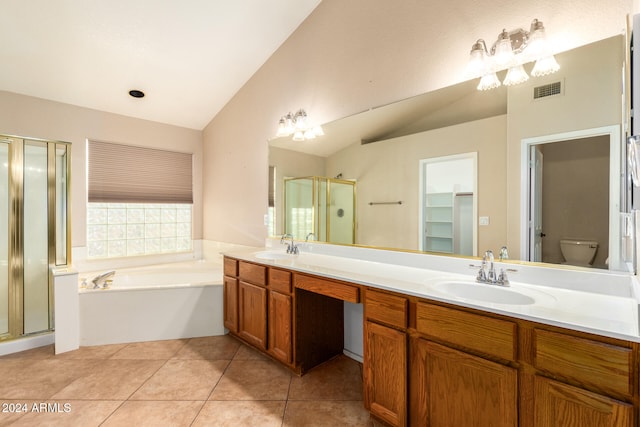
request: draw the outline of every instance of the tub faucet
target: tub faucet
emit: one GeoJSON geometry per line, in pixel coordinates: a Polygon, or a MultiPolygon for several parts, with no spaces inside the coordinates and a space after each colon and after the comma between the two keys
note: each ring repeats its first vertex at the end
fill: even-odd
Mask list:
{"type": "Polygon", "coordinates": [[[94,289],[98,288],[102,285],[104,287],[107,280],[115,275],[116,271],[112,270],[101,274],[92,279],[92,283],[94,284],[94,289]]]}
{"type": "Polygon", "coordinates": [[[316,238],[314,233],[312,232],[311,232],[307,234],[305,238],[305,242],[308,242],[309,238],[312,237],[313,237],[314,241],[315,239],[316,238]]]}
{"type": "Polygon", "coordinates": [[[300,253],[298,248],[295,244],[294,239],[292,235],[287,233],[282,236],[281,240],[281,244],[286,244],[286,239],[290,239],[291,243],[287,245],[287,251],[285,251],[289,254],[296,254],[300,253]]]}

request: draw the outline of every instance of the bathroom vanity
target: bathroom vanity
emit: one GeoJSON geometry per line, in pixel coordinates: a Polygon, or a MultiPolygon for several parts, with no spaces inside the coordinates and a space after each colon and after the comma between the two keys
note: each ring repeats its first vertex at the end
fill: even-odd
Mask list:
{"type": "MultiPolygon", "coordinates": [[[[393,426],[447,425],[542,426],[636,426],[638,421],[639,395],[639,353],[637,301],[631,297],[592,294],[580,290],[513,283],[512,288],[483,291],[489,285],[473,283],[473,272],[463,275],[444,270],[434,270],[314,254],[289,255],[278,251],[245,251],[226,254],[224,262],[224,320],[229,332],[300,374],[343,352],[343,301],[364,304],[364,404],[375,417],[393,426]],[[602,311],[593,311],[592,297],[601,302],[602,311]],[[584,319],[580,319],[573,307],[582,306],[584,319]]],[[[469,262],[449,259],[443,263],[469,262]]]]}

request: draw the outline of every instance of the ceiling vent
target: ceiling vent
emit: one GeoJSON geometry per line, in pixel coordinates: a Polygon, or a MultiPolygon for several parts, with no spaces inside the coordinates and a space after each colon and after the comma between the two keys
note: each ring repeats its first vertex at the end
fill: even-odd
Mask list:
{"type": "Polygon", "coordinates": [[[533,96],[534,99],[539,99],[551,96],[560,95],[562,92],[562,86],[560,81],[540,86],[534,87],[534,91],[533,96]]]}

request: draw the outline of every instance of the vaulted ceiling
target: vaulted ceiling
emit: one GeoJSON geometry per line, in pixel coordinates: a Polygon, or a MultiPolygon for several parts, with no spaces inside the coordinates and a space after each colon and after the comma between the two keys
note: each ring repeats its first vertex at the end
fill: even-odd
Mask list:
{"type": "Polygon", "coordinates": [[[119,114],[200,130],[206,125],[316,7],[321,0],[107,0],[0,0],[0,90],[12,92],[119,114]],[[143,91],[147,96],[137,99],[127,94],[132,89],[143,91]]]}

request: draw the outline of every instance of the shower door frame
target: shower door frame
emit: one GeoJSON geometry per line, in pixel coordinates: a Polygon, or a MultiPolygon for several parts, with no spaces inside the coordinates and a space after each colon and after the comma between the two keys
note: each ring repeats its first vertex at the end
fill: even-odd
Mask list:
{"type": "MultiPolygon", "coordinates": [[[[24,336],[24,226],[24,149],[29,143],[42,144],[47,149],[47,251],[48,267],[71,265],[71,217],[70,213],[71,201],[71,143],[8,135],[0,135],[0,143],[8,144],[9,171],[8,220],[9,224],[8,237],[8,262],[9,266],[8,281],[8,333],[0,335],[0,341],[15,339],[24,336]],[[59,263],[56,243],[57,209],[57,149],[65,149],[65,187],[64,210],[66,214],[64,219],[65,231],[64,236],[59,237],[66,239],[64,258],[65,263],[59,263]]],[[[32,333],[37,334],[54,330],[54,307],[52,281],[48,273],[48,329],[32,333]]]]}

